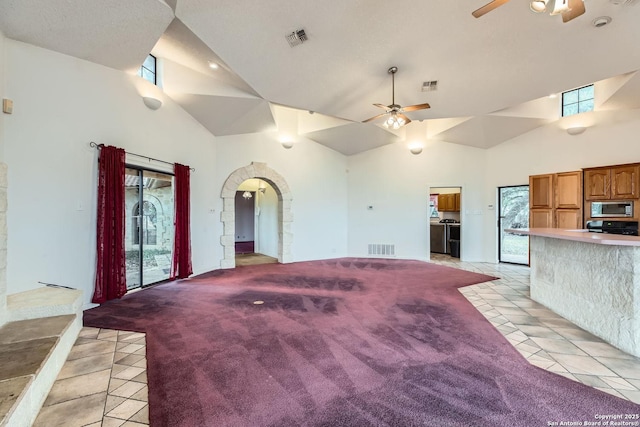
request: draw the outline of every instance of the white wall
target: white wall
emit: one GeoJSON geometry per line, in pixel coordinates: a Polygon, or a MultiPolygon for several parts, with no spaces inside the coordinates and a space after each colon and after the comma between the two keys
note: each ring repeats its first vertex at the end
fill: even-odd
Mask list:
{"type": "Polygon", "coordinates": [[[85,304],[92,298],[95,270],[95,240],[97,151],[88,146],[90,141],[121,147],[128,151],[195,167],[191,180],[191,219],[194,274],[218,268],[222,252],[219,242],[219,216],[212,211],[219,201],[219,191],[212,165],[217,161],[214,137],[159,89],[140,79],[115,70],[29,45],[6,39],[6,90],[14,101],[14,114],[4,119],[5,158],[9,168],[9,198],[8,287],[9,294],[39,287],[38,280],[83,289],[85,304]],[[164,101],[163,107],[156,111],[148,110],[142,103],[141,94],[153,93],[164,101]]]}
{"type": "Polygon", "coordinates": [[[485,181],[485,150],[443,142],[429,141],[420,155],[412,155],[404,144],[389,145],[349,157],[349,254],[353,256],[367,256],[368,243],[381,244],[396,244],[396,257],[427,260],[429,256],[428,215],[429,187],[462,187],[461,215],[462,229],[461,255],[465,261],[485,261],[483,252],[484,222],[483,198],[485,181]]]}
{"type": "Polygon", "coordinates": [[[263,193],[259,191],[257,193],[257,199],[258,209],[256,213],[256,227],[257,231],[256,248],[256,252],[272,257],[277,258],[278,254],[278,235],[279,231],[278,216],[278,198],[274,189],[267,183],[263,193]]]}
{"type": "MultiPolygon", "coordinates": [[[[487,151],[487,184],[483,197],[485,205],[493,203],[497,206],[497,190],[498,186],[521,185],[528,185],[528,175],[579,170],[583,168],[629,163],[640,162],[640,145],[637,140],[640,133],[640,110],[628,111],[604,111],[588,113],[589,120],[594,124],[581,135],[570,136],[560,126],[558,121],[539,128],[492,148],[487,151]]],[[[488,231],[484,249],[489,261],[497,262],[497,212],[493,210],[492,215],[485,216],[485,226],[488,231]]]]}
{"type": "MultiPolygon", "coordinates": [[[[217,160],[215,167],[217,185],[212,185],[218,199],[217,210],[222,211],[222,201],[219,197],[222,184],[232,172],[253,162],[262,162],[284,177],[290,188],[293,199],[291,204],[293,215],[292,231],[293,235],[292,252],[294,261],[334,258],[347,256],[347,158],[339,153],[309,140],[301,139],[289,150],[284,149],[277,141],[277,135],[274,131],[258,134],[252,134],[221,137],[216,138],[217,160]]],[[[216,231],[217,236],[222,235],[221,223],[216,231]]]]}

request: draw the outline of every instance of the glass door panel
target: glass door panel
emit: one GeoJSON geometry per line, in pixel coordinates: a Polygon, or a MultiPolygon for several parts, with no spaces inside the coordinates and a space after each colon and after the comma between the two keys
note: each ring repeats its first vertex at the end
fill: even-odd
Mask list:
{"type": "Polygon", "coordinates": [[[529,223],[529,185],[521,186],[499,187],[499,218],[498,222],[499,232],[499,261],[503,262],[528,265],[529,261],[529,236],[516,233],[509,233],[504,230],[506,229],[527,228],[529,223]]]}
{"type": "Polygon", "coordinates": [[[127,168],[125,172],[125,240],[127,283],[127,290],[142,287],[168,279],[170,275],[174,232],[173,215],[174,209],[173,176],[168,174],[135,168],[127,168]]]}
{"type": "Polygon", "coordinates": [[[142,284],[144,286],[168,279],[170,275],[173,245],[174,227],[174,195],[172,183],[173,179],[172,175],[148,171],[143,171],[143,199],[141,212],[142,224],[141,234],[142,240],[142,257],[143,261],[142,284]]]}

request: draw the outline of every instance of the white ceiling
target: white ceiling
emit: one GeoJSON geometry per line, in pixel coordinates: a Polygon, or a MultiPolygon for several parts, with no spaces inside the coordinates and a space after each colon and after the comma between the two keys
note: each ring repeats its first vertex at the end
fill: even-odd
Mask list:
{"type": "Polygon", "coordinates": [[[386,69],[396,65],[396,102],[402,105],[430,102],[432,109],[407,113],[414,121],[425,120],[429,138],[487,148],[558,118],[558,100],[546,95],[607,79],[597,109],[639,108],[640,80],[635,74],[616,77],[640,69],[640,4],[613,5],[609,0],[585,0],[587,13],[564,25],[560,17],[531,13],[527,0],[513,0],[481,18],[473,18],[471,12],[489,0],[408,0],[392,3],[380,0],[269,2],[238,0],[87,0],[0,0],[0,28],[6,36],[126,71],[138,68],[150,50],[164,60],[164,90],[215,135],[256,132],[281,126],[274,112],[281,105],[320,113],[299,117],[297,133],[348,155],[403,139],[403,132],[390,133],[373,123],[358,123],[381,112],[373,103],[391,104],[391,80],[386,69]],[[291,49],[285,39],[285,35],[303,27],[310,40],[291,49]],[[602,28],[593,28],[592,19],[603,15],[612,16],[612,23],[602,28]],[[422,81],[439,80],[437,92],[421,92],[422,81]],[[207,62],[216,61],[222,68],[213,71],[207,62]],[[233,120],[220,122],[221,111],[233,120]]]}

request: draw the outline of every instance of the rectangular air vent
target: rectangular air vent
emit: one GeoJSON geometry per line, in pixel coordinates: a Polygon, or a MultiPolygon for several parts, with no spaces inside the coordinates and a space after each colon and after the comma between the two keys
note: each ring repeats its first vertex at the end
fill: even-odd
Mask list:
{"type": "Polygon", "coordinates": [[[387,257],[395,257],[395,244],[368,244],[368,255],[371,255],[387,257]]]}
{"type": "Polygon", "coordinates": [[[299,29],[285,36],[290,46],[290,47],[294,47],[308,40],[307,36],[304,29],[299,29]]]}
{"type": "Polygon", "coordinates": [[[438,81],[424,81],[422,85],[422,92],[434,91],[437,90],[438,81]]]}

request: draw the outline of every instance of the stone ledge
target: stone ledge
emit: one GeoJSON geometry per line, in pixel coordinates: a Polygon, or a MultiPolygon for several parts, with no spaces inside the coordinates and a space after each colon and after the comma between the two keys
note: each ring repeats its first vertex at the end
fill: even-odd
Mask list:
{"type": "Polygon", "coordinates": [[[44,287],[6,296],[7,297],[7,308],[9,316],[8,321],[14,321],[71,314],[77,314],[81,312],[82,296],[83,291],[63,288],[44,287]]]}

